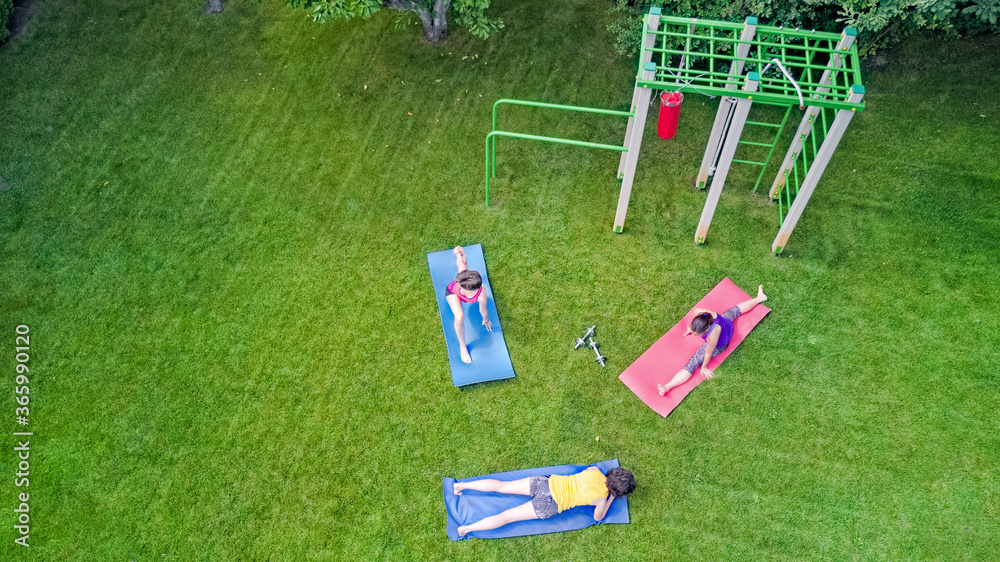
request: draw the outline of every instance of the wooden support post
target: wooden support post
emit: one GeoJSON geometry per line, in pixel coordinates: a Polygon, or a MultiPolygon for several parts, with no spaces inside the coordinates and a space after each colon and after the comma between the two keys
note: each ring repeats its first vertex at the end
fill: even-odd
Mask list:
{"type": "MultiPolygon", "coordinates": [[[[752,97],[737,99],[730,126],[725,138],[725,142],[722,148],[717,169],[713,178],[707,199],[697,229],[695,239],[695,244],[701,244],[705,242],[711,222],[741,136],[752,102],[752,97]]],[[[749,92],[753,92],[757,90],[760,78],[758,72],[749,72],[743,90],[749,92]]]]}
{"type": "MultiPolygon", "coordinates": [[[[626,158],[625,166],[623,172],[622,184],[613,228],[616,233],[622,233],[635,175],[636,167],[645,127],[652,90],[647,87],[638,87],[639,93],[635,113],[635,120],[633,133],[627,139],[627,150],[624,154],[626,158]]],[[[647,62],[639,79],[649,82],[655,78],[655,63],[647,62]]]]}
{"type": "MultiPolygon", "coordinates": [[[[647,63],[651,62],[654,53],[650,50],[655,47],[656,34],[652,33],[658,30],[661,9],[657,7],[652,7],[646,19],[646,28],[640,64],[640,74],[647,63]]],[[[623,146],[629,146],[630,138],[634,131],[635,114],[642,88],[637,85],[634,89],[630,110],[634,114],[628,120],[623,146]]],[[[618,180],[623,180],[628,152],[622,152],[617,175],[618,180]]],[[[637,81],[640,75],[636,75],[637,81]]],[[[647,108],[649,95],[647,97],[647,108]]]]}
{"type": "MultiPolygon", "coordinates": [[[[758,22],[757,18],[749,15],[745,20],[743,29],[736,50],[736,56],[740,59],[747,58],[752,45],[749,42],[753,40],[758,22]]],[[[735,73],[731,73],[733,77],[738,77],[742,75],[745,61],[738,59],[735,63],[735,73]]],[[[738,84],[738,80],[728,79],[728,82],[732,83],[733,87],[726,86],[730,89],[734,89],[738,84]]]]}
{"type": "MultiPolygon", "coordinates": [[[[811,123],[810,118],[818,119],[822,108],[815,106],[810,106],[805,109],[804,115],[773,183],[769,193],[771,199],[777,199],[778,195],[785,184],[787,176],[790,172],[795,159],[802,149],[805,141],[810,133],[811,129],[811,123]]],[[[832,56],[818,84],[832,83],[832,76],[843,64],[843,55],[832,56]]],[[[848,28],[841,34],[841,39],[836,47],[840,51],[847,51],[854,43],[857,33],[854,28],[848,28]]],[[[818,98],[820,94],[828,92],[829,86],[821,86],[816,89],[817,93],[813,98],[818,98]]]]}
{"type": "Polygon", "coordinates": [[[726,131],[731,120],[737,98],[727,97],[721,97],[719,105],[706,149],[696,181],[696,188],[701,189],[707,186],[708,178],[715,173],[716,165],[726,131]]]}
{"type": "MultiPolygon", "coordinates": [[[[701,189],[706,187],[708,177],[714,174],[716,169],[716,163],[725,140],[726,131],[729,127],[737,98],[721,97],[720,103],[701,165],[696,181],[696,188],[701,189]]],[[[736,50],[736,57],[746,58],[751,46],[748,42],[753,40],[758,20],[754,17],[747,17],[739,40],[745,42],[738,43],[736,50]]],[[[726,89],[737,89],[739,82],[738,78],[742,73],[744,61],[738,60],[731,65],[730,74],[727,80],[726,89]]]]}
{"type": "MultiPolygon", "coordinates": [[[[838,111],[835,119],[814,160],[810,165],[802,184],[786,216],[772,245],[772,251],[778,255],[785,247],[787,242],[825,169],[854,114],[854,109],[844,109],[838,111]]],[[[864,86],[854,85],[847,100],[851,103],[860,103],[864,95],[864,86]]]]}

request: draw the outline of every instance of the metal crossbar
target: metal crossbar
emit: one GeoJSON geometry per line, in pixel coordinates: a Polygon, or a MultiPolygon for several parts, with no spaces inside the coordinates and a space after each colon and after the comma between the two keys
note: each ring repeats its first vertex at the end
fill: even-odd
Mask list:
{"type": "Polygon", "coordinates": [[[613,145],[552,137],[497,130],[497,114],[499,105],[516,105],[552,109],[627,117],[632,117],[635,113],[625,111],[600,109],[581,106],[575,106],[511,99],[501,99],[494,103],[492,117],[493,128],[486,137],[485,146],[485,163],[486,171],[485,204],[489,207],[490,183],[490,177],[496,177],[496,138],[501,137],[514,138],[601,149],[623,152],[628,152],[627,146],[613,145]]]}

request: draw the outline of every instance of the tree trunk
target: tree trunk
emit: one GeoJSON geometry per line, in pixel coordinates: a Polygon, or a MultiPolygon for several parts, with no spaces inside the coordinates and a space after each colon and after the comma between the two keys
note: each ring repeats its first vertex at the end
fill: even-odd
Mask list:
{"type": "Polygon", "coordinates": [[[447,38],[447,13],[450,6],[450,0],[435,0],[433,18],[433,27],[429,30],[425,25],[425,36],[429,42],[440,42],[447,38]]]}
{"type": "Polygon", "coordinates": [[[450,7],[451,0],[435,0],[433,8],[429,11],[421,7],[416,0],[383,0],[383,6],[394,9],[411,11],[417,14],[420,19],[424,29],[426,39],[433,43],[439,43],[445,40],[447,36],[447,13],[450,7]]]}
{"type": "Polygon", "coordinates": [[[207,5],[205,9],[205,13],[210,14],[214,14],[221,13],[223,10],[222,0],[209,0],[207,5]]]}

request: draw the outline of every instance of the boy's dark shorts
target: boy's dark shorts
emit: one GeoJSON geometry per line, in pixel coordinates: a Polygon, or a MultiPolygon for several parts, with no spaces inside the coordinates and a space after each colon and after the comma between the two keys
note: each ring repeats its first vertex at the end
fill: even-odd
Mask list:
{"type": "Polygon", "coordinates": [[[533,496],[531,502],[536,515],[540,519],[547,519],[558,513],[558,506],[551,494],[549,486],[549,478],[546,476],[532,476],[530,479],[530,494],[533,496]]]}

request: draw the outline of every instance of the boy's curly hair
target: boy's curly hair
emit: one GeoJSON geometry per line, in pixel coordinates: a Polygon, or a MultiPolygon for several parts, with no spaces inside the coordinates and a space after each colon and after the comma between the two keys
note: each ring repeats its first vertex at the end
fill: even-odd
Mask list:
{"type": "Polygon", "coordinates": [[[636,486],[634,475],[629,470],[618,467],[608,471],[606,475],[606,485],[610,493],[615,497],[624,497],[633,491],[636,486]]]}

